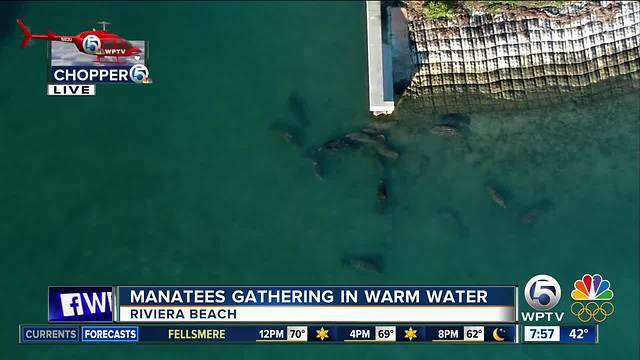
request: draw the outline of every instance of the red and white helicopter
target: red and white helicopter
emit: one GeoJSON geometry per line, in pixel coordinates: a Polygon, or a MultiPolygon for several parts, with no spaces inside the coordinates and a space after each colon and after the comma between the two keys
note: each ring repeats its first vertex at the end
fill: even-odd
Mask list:
{"type": "Polygon", "coordinates": [[[122,63],[118,59],[121,57],[140,56],[142,52],[139,48],[133,46],[130,42],[116,34],[106,30],[106,25],[111,24],[105,21],[97,22],[103,26],[101,31],[94,29],[82,32],[76,35],[70,36],[63,36],[53,32],[49,32],[46,34],[32,34],[20,18],[16,20],[25,35],[20,48],[25,48],[31,39],[39,39],[64,42],[73,43],[80,52],[96,56],[95,62],[122,63]],[[116,62],[110,61],[100,60],[105,57],[116,57],[116,62]]]}

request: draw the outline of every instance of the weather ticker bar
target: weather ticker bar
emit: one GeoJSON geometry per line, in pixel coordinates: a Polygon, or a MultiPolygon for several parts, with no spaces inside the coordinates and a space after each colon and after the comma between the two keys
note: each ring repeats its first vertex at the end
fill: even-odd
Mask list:
{"type": "Polygon", "coordinates": [[[499,344],[518,343],[518,327],[514,324],[468,325],[338,325],[331,324],[325,325],[192,325],[186,326],[178,325],[20,325],[20,344],[45,343],[51,344],[88,343],[477,343],[492,343],[499,344]]]}
{"type": "Polygon", "coordinates": [[[583,292],[572,291],[571,314],[584,324],[560,324],[565,312],[550,312],[560,299],[560,285],[550,276],[542,274],[533,277],[525,288],[525,300],[534,311],[518,312],[517,286],[326,286],[322,287],[278,286],[246,287],[221,286],[172,287],[160,286],[50,286],[48,290],[48,324],[25,324],[19,326],[19,343],[39,343],[378,343],[451,343],[597,344],[599,340],[599,324],[614,313],[613,293],[600,275],[584,275],[582,281],[605,284],[592,292],[585,284],[583,292]],[[521,313],[523,324],[517,319],[521,313]]]}

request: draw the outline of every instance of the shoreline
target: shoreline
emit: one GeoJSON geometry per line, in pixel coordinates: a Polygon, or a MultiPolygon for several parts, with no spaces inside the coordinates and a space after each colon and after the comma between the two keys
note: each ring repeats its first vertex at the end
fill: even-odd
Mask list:
{"type": "Polygon", "coordinates": [[[589,95],[604,96],[628,89],[638,89],[640,77],[640,3],[627,1],[569,2],[556,10],[526,8],[510,5],[501,6],[501,11],[493,12],[471,10],[463,6],[457,7],[454,18],[427,19],[424,13],[417,13],[423,1],[403,1],[395,4],[383,3],[386,24],[382,28],[390,33],[386,38],[392,48],[394,93],[396,101],[411,99],[423,102],[437,112],[467,112],[492,108],[528,107],[571,99],[576,100],[589,95]]]}

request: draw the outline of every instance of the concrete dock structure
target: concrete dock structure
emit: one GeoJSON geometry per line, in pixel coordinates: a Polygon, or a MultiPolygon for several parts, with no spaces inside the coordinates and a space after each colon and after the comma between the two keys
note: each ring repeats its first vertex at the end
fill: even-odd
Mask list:
{"type": "Polygon", "coordinates": [[[395,109],[393,85],[393,77],[392,54],[391,46],[383,41],[383,23],[381,1],[366,1],[368,58],[369,98],[370,111],[375,115],[390,114],[395,109]]]}
{"type": "Polygon", "coordinates": [[[558,14],[537,10],[514,10],[508,6],[500,13],[474,11],[456,15],[454,19],[435,20],[423,18],[422,2],[416,2],[409,20],[409,34],[417,71],[404,94],[423,102],[427,108],[442,113],[543,106],[564,101],[569,98],[575,101],[624,92],[630,87],[637,88],[640,77],[640,1],[585,1],[568,4],[558,9],[558,14]]]}

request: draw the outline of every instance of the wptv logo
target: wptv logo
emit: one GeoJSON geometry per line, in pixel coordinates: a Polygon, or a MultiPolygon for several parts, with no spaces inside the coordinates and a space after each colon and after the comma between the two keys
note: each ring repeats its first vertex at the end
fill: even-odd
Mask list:
{"type": "Polygon", "coordinates": [[[111,322],[113,319],[113,292],[111,287],[63,287],[53,286],[49,288],[49,322],[111,322]]]}
{"type": "Polygon", "coordinates": [[[562,321],[565,312],[554,312],[548,311],[555,307],[559,302],[561,298],[561,288],[556,279],[549,275],[541,274],[533,277],[528,281],[524,289],[524,294],[527,304],[537,311],[535,312],[522,312],[521,314],[523,321],[562,321]]]}

